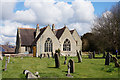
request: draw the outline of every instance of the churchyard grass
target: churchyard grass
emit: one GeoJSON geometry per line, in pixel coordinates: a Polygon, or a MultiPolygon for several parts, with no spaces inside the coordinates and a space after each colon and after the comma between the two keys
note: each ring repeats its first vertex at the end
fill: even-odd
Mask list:
{"type": "MultiPolygon", "coordinates": [[[[7,67],[7,71],[3,71],[2,74],[2,78],[25,78],[25,75],[23,73],[24,70],[28,70],[32,72],[33,73],[37,72],[38,70],[40,77],[45,78],[47,77],[52,78],[67,78],[66,76],[67,72],[68,68],[67,70],[67,65],[64,65],[64,60],[65,58],[61,56],[60,59],[60,64],[61,62],[60,68],[55,68],[55,62],[53,58],[43,58],[39,59],[41,58],[31,57],[25,57],[22,59],[19,57],[11,57],[10,62],[7,67]]],[[[82,62],[80,63],[78,63],[78,61],[77,57],[68,57],[67,60],[68,63],[69,59],[73,59],[75,63],[75,72],[70,74],[74,77],[72,78],[118,78],[118,70],[119,72],[118,68],[115,68],[115,67],[114,63],[110,63],[109,67],[108,64],[106,67],[105,63],[105,59],[88,59],[88,56],[82,56],[83,58],[82,57],[82,62]]],[[[4,57],[4,60],[2,62],[2,69],[6,68],[5,67],[5,63],[6,57],[4,57]]],[[[101,53],[100,55],[96,55],[97,57],[101,56],[102,58],[101,53]]],[[[120,64],[120,61],[119,62],[120,64]]]]}

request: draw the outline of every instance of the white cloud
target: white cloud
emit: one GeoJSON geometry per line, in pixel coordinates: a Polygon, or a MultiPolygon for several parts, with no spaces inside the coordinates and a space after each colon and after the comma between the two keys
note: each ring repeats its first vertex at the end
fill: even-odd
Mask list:
{"type": "Polygon", "coordinates": [[[0,20],[2,17],[3,20],[10,19],[14,16],[14,12],[13,12],[16,2],[16,0],[12,0],[12,3],[11,0],[1,0],[0,3],[0,12],[1,10],[0,15],[0,20]]]}
{"type": "Polygon", "coordinates": [[[2,44],[6,44],[4,43],[8,41],[11,42],[13,43],[11,44],[15,43],[16,39],[17,29],[19,27],[24,27],[28,28],[32,26],[27,25],[23,25],[23,24],[16,22],[12,22],[7,20],[2,23],[3,25],[4,26],[0,26],[0,38],[1,36],[0,43],[2,44]]]}
{"type": "Polygon", "coordinates": [[[30,9],[29,10],[21,11],[17,11],[14,16],[14,20],[20,22],[25,23],[28,24],[26,23],[31,23],[31,24],[35,22],[36,22],[36,16],[34,12],[30,9]]]}
{"type": "MultiPolygon", "coordinates": [[[[65,24],[71,29],[75,28],[77,30],[79,34],[82,34],[88,32],[90,30],[91,24],[94,18],[94,8],[91,2],[90,1],[80,0],[76,0],[71,3],[73,4],[69,4],[65,2],[61,2],[53,0],[25,0],[24,5],[24,6],[29,9],[25,10],[18,10],[15,12],[13,12],[14,8],[15,8],[16,0],[13,2],[2,2],[2,6],[1,4],[0,6],[2,13],[2,17],[4,21],[3,22],[1,26],[0,24],[0,29],[2,29],[2,31],[0,31],[0,36],[2,36],[2,37],[4,41],[1,41],[1,39],[0,39],[0,43],[4,43],[7,39],[6,37],[10,36],[14,37],[14,39],[15,39],[17,27],[31,27],[30,25],[39,23],[41,25],[53,24],[54,23],[55,25],[63,25],[65,24]],[[28,24],[28,25],[24,25],[24,24],[28,24]]],[[[13,38],[9,37],[12,39],[13,39],[13,38]]],[[[62,26],[58,26],[60,27],[62,26]]]]}

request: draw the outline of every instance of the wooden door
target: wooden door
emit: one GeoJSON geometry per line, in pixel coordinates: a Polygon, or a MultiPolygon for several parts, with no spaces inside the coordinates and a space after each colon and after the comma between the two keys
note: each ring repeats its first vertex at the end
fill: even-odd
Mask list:
{"type": "Polygon", "coordinates": [[[33,46],[33,57],[36,57],[36,46],[33,46]]]}

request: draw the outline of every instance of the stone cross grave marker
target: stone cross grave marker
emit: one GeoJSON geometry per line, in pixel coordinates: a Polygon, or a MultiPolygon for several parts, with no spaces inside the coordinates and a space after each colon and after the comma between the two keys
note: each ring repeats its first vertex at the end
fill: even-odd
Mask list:
{"type": "Polygon", "coordinates": [[[70,66],[70,73],[74,73],[75,71],[75,65],[73,60],[71,59],[69,60],[70,66]]]}
{"type": "Polygon", "coordinates": [[[105,59],[105,65],[109,65],[110,61],[110,56],[109,52],[108,52],[105,59]]]}
{"type": "Polygon", "coordinates": [[[57,68],[61,67],[60,66],[59,56],[58,53],[55,53],[55,67],[57,68]]]}

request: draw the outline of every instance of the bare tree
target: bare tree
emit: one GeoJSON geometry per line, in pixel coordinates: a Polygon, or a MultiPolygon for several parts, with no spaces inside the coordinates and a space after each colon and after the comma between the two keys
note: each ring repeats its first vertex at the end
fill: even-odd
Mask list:
{"type": "Polygon", "coordinates": [[[92,28],[92,32],[94,35],[94,39],[96,43],[96,46],[97,44],[99,50],[115,51],[116,50],[120,51],[119,48],[120,50],[120,3],[118,3],[112,7],[110,11],[111,12],[107,12],[101,16],[96,18],[95,21],[96,22],[92,25],[95,27],[92,28]]]}

